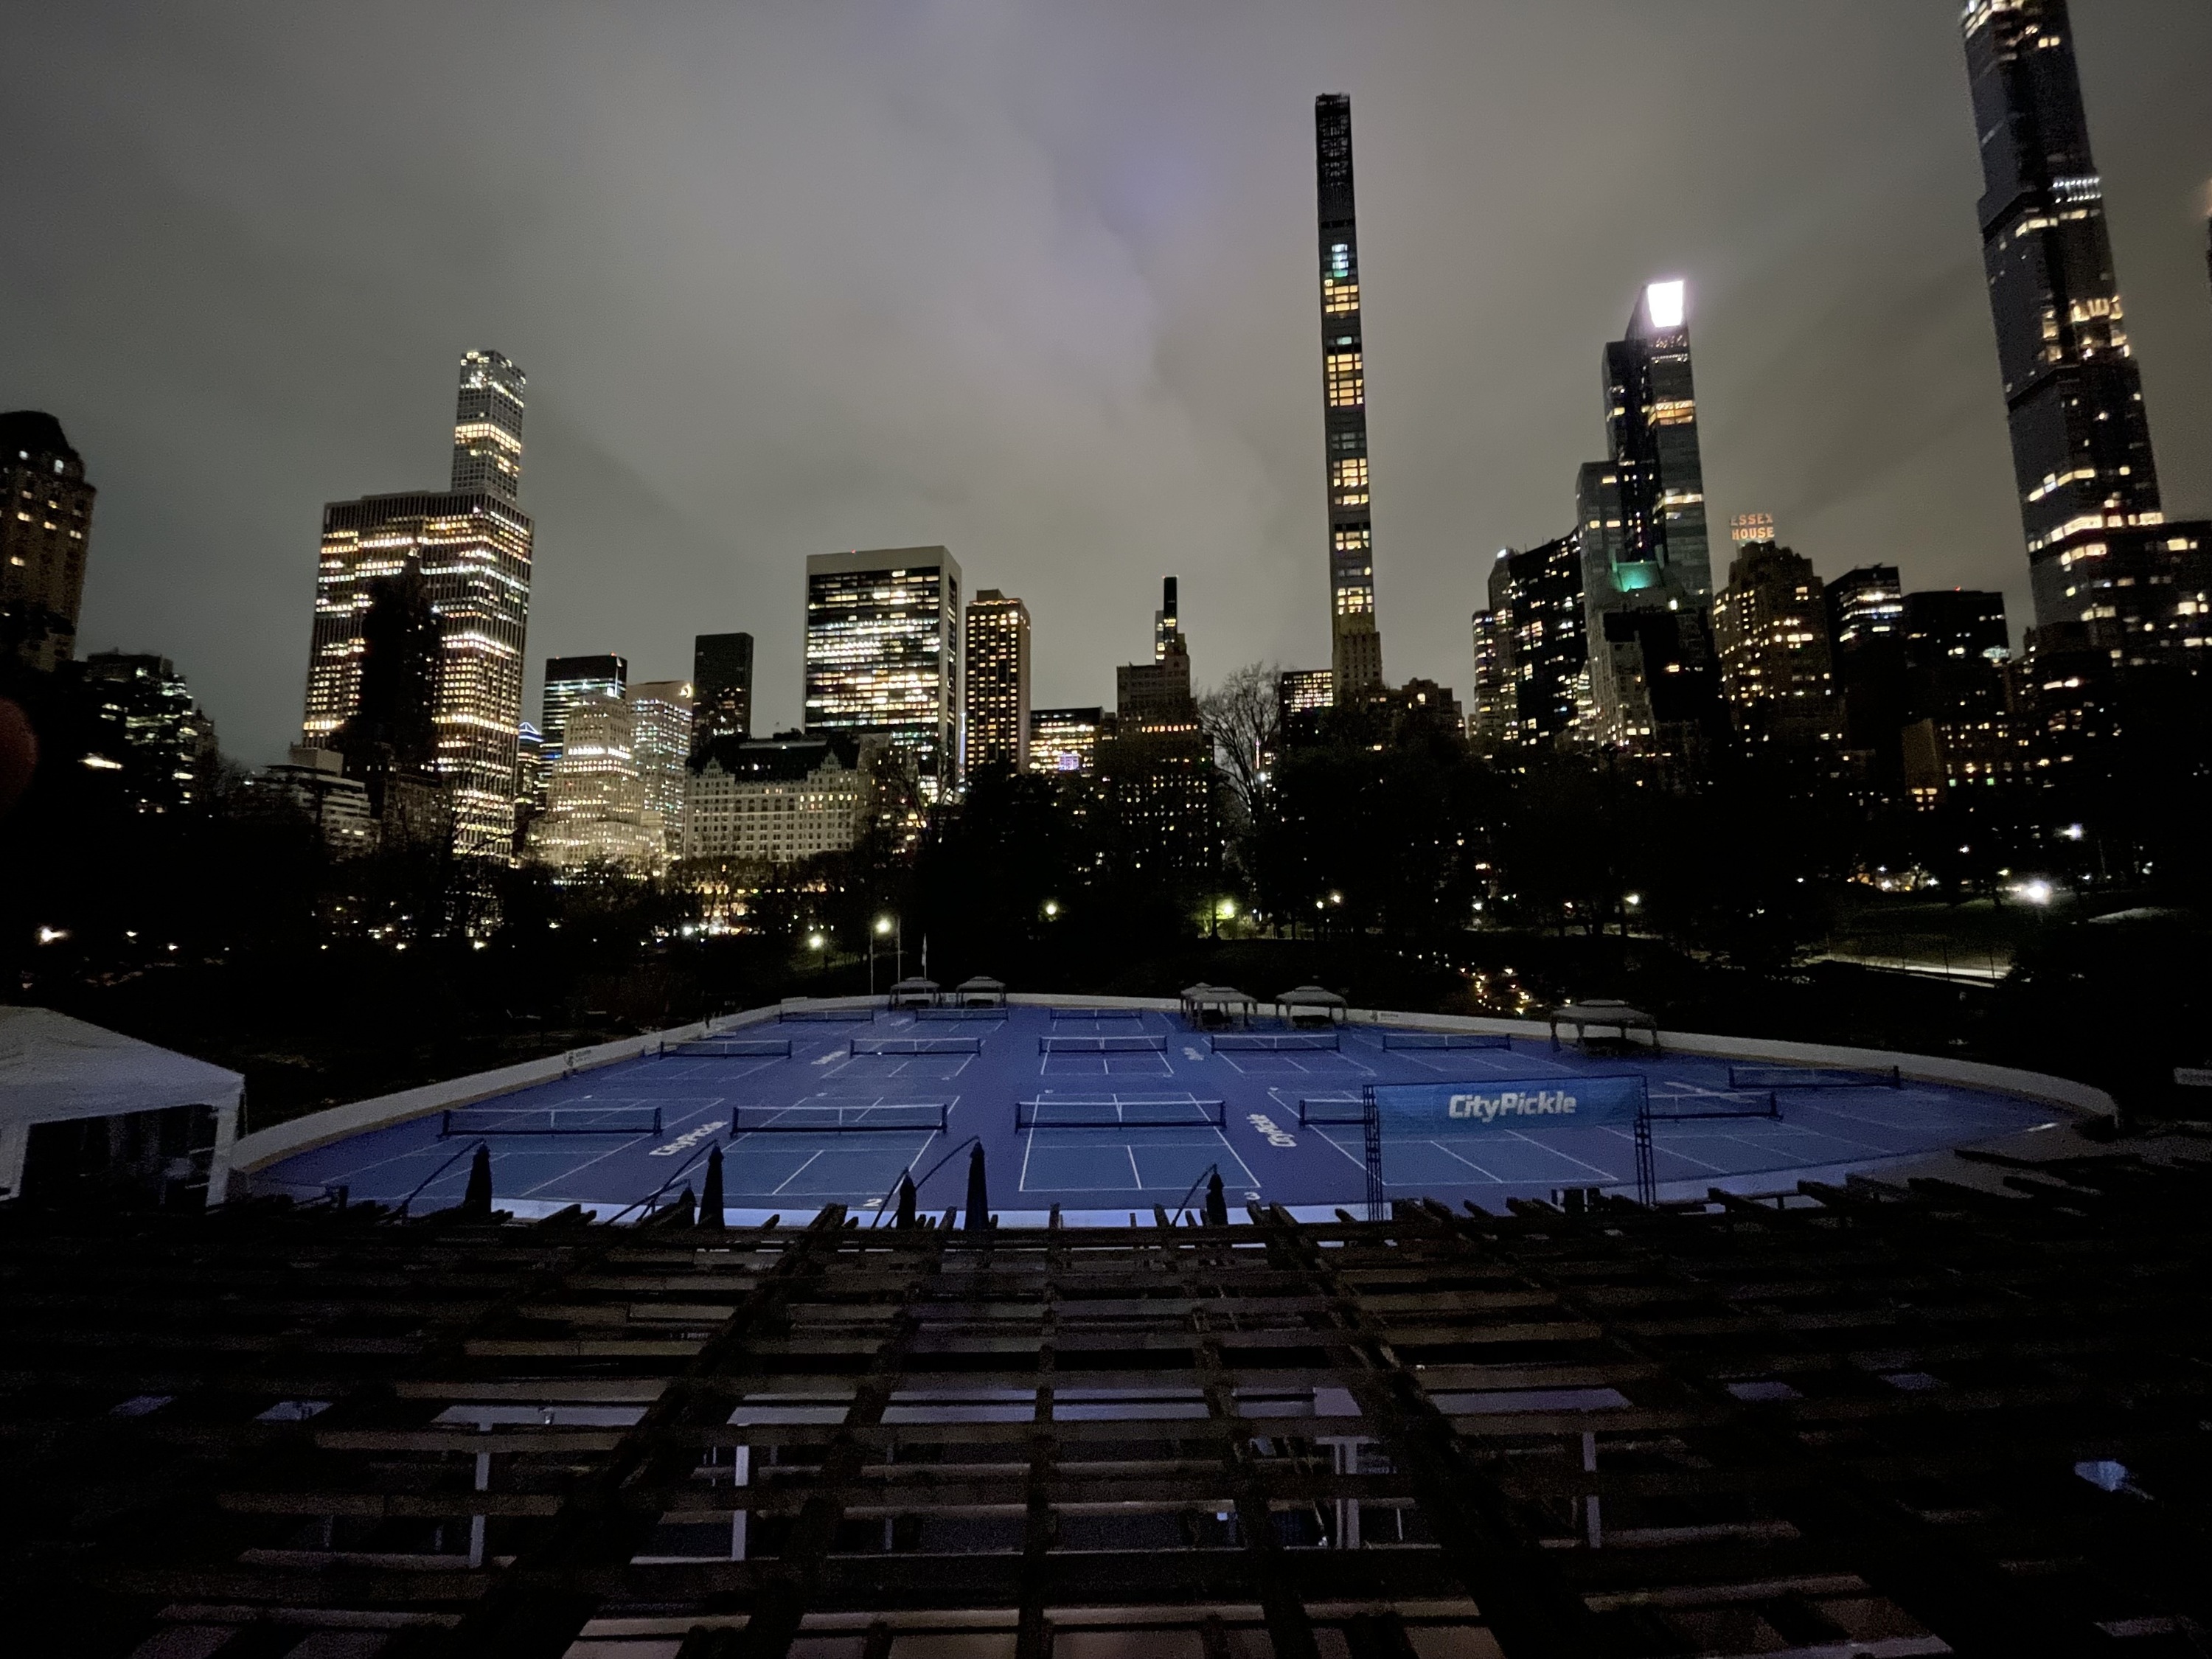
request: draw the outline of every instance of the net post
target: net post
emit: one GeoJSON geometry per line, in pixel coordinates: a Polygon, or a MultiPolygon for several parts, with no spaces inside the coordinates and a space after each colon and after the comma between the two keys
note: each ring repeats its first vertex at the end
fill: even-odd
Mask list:
{"type": "Polygon", "coordinates": [[[1634,1152],[1638,1203],[1647,1208],[1656,1207],[1656,1158],[1653,1143],[1650,1101],[1647,1087],[1640,1101],[1634,1123],[1634,1152]]]}
{"type": "Polygon", "coordinates": [[[1373,1085],[1363,1085],[1362,1097],[1367,1218],[1376,1223],[1386,1219],[1382,1157],[1382,1139],[1378,1106],[1373,1085]]]}
{"type": "Polygon", "coordinates": [[[651,1133],[656,1136],[663,1133],[662,1108],[656,1104],[653,1109],[653,1118],[651,1133]]]}

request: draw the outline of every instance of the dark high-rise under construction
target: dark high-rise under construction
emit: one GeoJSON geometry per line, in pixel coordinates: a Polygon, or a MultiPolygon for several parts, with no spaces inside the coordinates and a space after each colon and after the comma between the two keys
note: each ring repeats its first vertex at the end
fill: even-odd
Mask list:
{"type": "Polygon", "coordinates": [[[1361,301],[1349,98],[1328,94],[1316,100],[1319,276],[1322,320],[1328,483],[1333,689],[1338,701],[1382,685],[1382,651],[1376,612],[1361,301]]]}

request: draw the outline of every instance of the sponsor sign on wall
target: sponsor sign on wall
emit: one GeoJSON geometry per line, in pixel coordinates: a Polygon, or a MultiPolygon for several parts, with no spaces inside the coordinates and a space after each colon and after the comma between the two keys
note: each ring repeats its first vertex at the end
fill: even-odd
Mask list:
{"type": "Polygon", "coordinates": [[[1632,1125],[1646,1102],[1645,1083],[1641,1076],[1627,1075],[1460,1083],[1376,1085],[1372,1091],[1382,1122],[1393,1132],[1482,1133],[1632,1125]]]}

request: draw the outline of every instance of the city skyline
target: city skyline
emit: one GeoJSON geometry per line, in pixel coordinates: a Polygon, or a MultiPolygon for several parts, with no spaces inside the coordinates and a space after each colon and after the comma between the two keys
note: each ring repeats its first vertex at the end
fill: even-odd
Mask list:
{"type": "MultiPolygon", "coordinates": [[[[1713,5],[1686,9],[1670,35],[1633,23],[1598,51],[1585,31],[1574,63],[1600,82],[1662,67],[1718,82],[1753,64],[1801,112],[1753,161],[1685,115],[1656,134],[1669,166],[1666,210],[1625,196],[1579,144],[1556,164],[1493,142],[1437,102],[1419,58],[1487,74],[1457,25],[1410,8],[1364,61],[1277,40],[1259,86],[1205,112],[1175,76],[1148,73],[1135,90],[1162,130],[1194,133],[1183,190],[1221,208],[1154,234],[1109,215],[1100,169],[1124,168],[1130,190],[1164,182],[1145,132],[1080,120],[1050,138],[1016,122],[1026,153],[1078,173],[1095,257],[1024,276],[1072,292],[948,384],[954,407],[987,387],[1040,434],[1069,440],[1062,393],[1014,398],[1105,281],[1109,343],[1066,365],[1070,392],[1117,385],[1114,426],[1091,452],[1072,441],[1030,478],[1011,428],[986,420],[957,455],[907,419],[896,381],[880,416],[855,429],[810,392],[789,425],[821,440],[829,482],[800,503],[686,441],[653,453],[608,439],[647,389],[692,418],[726,423],[727,398],[653,346],[614,364],[562,329],[563,282],[524,264],[501,221],[485,221],[506,288],[457,300],[434,280],[402,281],[357,331],[317,325],[312,400],[240,362],[198,381],[215,418],[162,420],[193,341],[139,355],[127,404],[84,331],[115,313],[55,314],[11,287],[33,328],[0,359],[11,403],[52,409],[103,489],[79,653],[116,647],[172,656],[243,759],[282,752],[283,680],[301,650],[302,580],[315,501],[432,476],[429,363],[488,339],[532,368],[532,511],[542,527],[529,649],[532,673],[546,656],[621,646],[645,673],[681,674],[694,628],[747,628],[763,640],[758,730],[797,724],[797,566],[820,548],[942,542],[982,580],[1027,596],[1039,626],[1038,704],[1098,701],[1121,647],[1073,624],[1114,592],[1180,568],[1192,612],[1209,617],[1202,684],[1251,659],[1321,661],[1315,533],[1311,270],[1297,253],[1313,204],[1304,157],[1314,92],[1336,87],[1359,101],[1364,269],[1376,401],[1380,601],[1394,619],[1389,674],[1467,687],[1465,626],[1496,545],[1536,544],[1565,523],[1557,465],[1589,450],[1587,356],[1650,278],[1688,277],[1713,520],[1753,503],[1775,511],[1820,570],[1901,562],[1918,585],[2004,589],[2017,618],[2031,615],[1973,216],[1979,180],[1955,9],[1874,21],[1814,5],[1790,26],[1713,5]],[[1866,105],[1887,123],[1828,158],[1800,131],[1866,105]],[[1788,172],[1824,228],[1760,214],[1759,182],[1788,172]],[[1876,410],[1847,363],[1882,340],[1897,406],[1876,410]],[[1072,529],[1043,523],[1024,504],[1045,483],[1067,495],[1072,529]],[[210,434],[229,452],[263,442],[273,465],[215,465],[210,434]],[[1605,259],[1592,258],[1583,214],[1611,214],[1605,259]],[[1529,270],[1516,276],[1483,250],[1506,240],[1529,270]],[[1120,480],[1181,446],[1139,492],[1120,480]],[[1881,240],[1868,242],[1865,196],[1881,196],[1881,240]],[[1898,437],[1942,437],[1899,462],[1898,437]],[[1821,29],[1820,65],[1791,56],[1821,29]]],[[[2203,512],[2212,442],[2212,318],[2204,299],[2201,186],[2212,121],[2166,67],[2202,20],[2180,8],[2135,3],[2077,18],[2081,76],[2170,516],[2203,512]]],[[[1527,21],[1506,28],[1503,55],[1540,89],[1566,68],[1565,36],[1527,21]]],[[[775,223],[812,264],[842,245],[802,217],[775,223]]],[[[977,210],[1004,206],[1000,173],[960,167],[977,210]]],[[[844,163],[862,181],[898,170],[867,135],[844,163]]],[[[276,357],[308,341],[280,306],[269,322],[276,357]]],[[[859,70],[808,57],[841,89],[872,83],[859,70]]],[[[580,228],[592,202],[553,195],[555,220],[580,228]]],[[[912,313],[890,314],[920,368],[912,313]]],[[[691,248],[639,228],[680,266],[691,248]]],[[[710,361],[752,347],[714,337],[710,361]]],[[[275,94],[247,73],[244,101],[275,94]]],[[[192,292],[192,258],[168,267],[192,292]]]]}

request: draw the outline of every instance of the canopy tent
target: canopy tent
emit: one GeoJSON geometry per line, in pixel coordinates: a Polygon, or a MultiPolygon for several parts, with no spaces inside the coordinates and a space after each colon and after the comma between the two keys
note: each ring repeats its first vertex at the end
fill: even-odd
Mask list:
{"type": "Polygon", "coordinates": [[[1656,1053],[1661,1048],[1658,1024],[1654,1016],[1619,1000],[1607,998],[1588,998],[1553,1009],[1548,1017],[1553,1048],[1559,1048],[1559,1028],[1564,1024],[1573,1026],[1577,1043],[1587,1048],[1589,1030],[1613,1030],[1623,1042],[1632,1041],[1630,1032],[1640,1030],[1650,1032],[1650,1048],[1656,1053]]]}
{"type": "Polygon", "coordinates": [[[889,998],[891,1008],[930,1006],[938,998],[940,988],[937,981],[923,977],[910,977],[899,981],[890,988],[889,998]]]}
{"type": "Polygon", "coordinates": [[[1248,1023],[1257,1004],[1256,999],[1237,988],[1200,982],[1185,988],[1179,996],[1185,1018],[1200,1023],[1226,1023],[1233,1018],[1248,1023]]]}
{"type": "Polygon", "coordinates": [[[984,975],[976,975],[964,981],[957,987],[954,994],[955,999],[960,1005],[969,1006],[1005,1006],[1007,988],[1004,981],[984,975]]]}
{"type": "MultiPolygon", "coordinates": [[[[167,1172],[160,1178],[194,1184],[209,1178],[219,1200],[245,1086],[242,1075],[45,1008],[0,1006],[0,1196],[15,1197],[23,1191],[34,1127],[127,1120],[106,1130],[102,1164],[156,1162],[167,1172]],[[190,1165],[183,1172],[171,1167],[180,1159],[190,1165]]],[[[88,1128],[69,1139],[81,1146],[90,1144],[88,1128]]]]}
{"type": "Polygon", "coordinates": [[[1273,1003],[1279,1016],[1291,1024],[1304,1019],[1334,1024],[1347,1018],[1348,1006],[1346,998],[1319,986],[1308,984],[1279,994],[1273,1003]]]}

